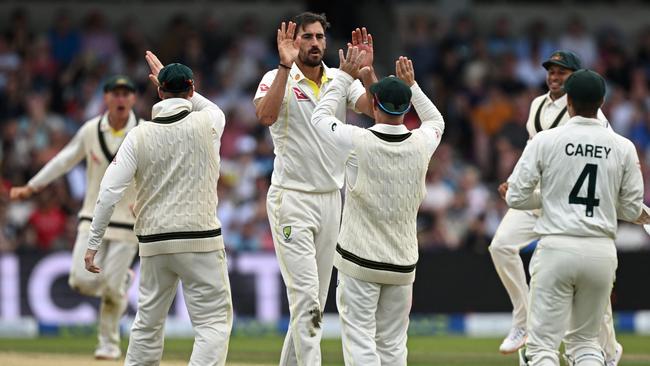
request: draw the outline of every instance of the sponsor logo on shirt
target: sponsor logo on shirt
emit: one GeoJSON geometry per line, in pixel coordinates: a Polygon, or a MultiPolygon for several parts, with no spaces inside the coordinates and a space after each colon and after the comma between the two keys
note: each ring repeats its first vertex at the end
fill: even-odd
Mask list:
{"type": "Polygon", "coordinates": [[[271,87],[265,84],[261,84],[259,88],[260,91],[263,92],[267,92],[270,88],[271,87]]]}
{"type": "Polygon", "coordinates": [[[333,132],[335,131],[337,127],[337,123],[332,123],[331,128],[332,132],[333,132]]]}
{"type": "Polygon", "coordinates": [[[298,101],[308,101],[309,99],[309,97],[302,91],[297,87],[293,87],[293,91],[298,101]]]}

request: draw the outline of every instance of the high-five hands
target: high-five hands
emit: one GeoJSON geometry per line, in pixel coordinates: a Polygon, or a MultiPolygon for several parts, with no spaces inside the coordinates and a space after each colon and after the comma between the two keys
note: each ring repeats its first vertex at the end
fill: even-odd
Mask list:
{"type": "Polygon", "coordinates": [[[372,35],[368,33],[366,28],[362,27],[361,29],[357,28],[352,31],[351,40],[348,44],[348,49],[353,47],[357,47],[361,51],[365,51],[365,56],[361,63],[361,68],[366,67],[372,67],[374,59],[374,55],[373,40],[372,35]]]}
{"type": "Polygon", "coordinates": [[[413,65],[412,61],[406,57],[400,56],[396,61],[395,65],[396,73],[397,77],[403,81],[409,86],[415,85],[415,79],[413,65]]]}
{"type": "Polygon", "coordinates": [[[296,28],[296,23],[290,21],[287,26],[286,22],[282,22],[280,27],[277,32],[277,44],[280,61],[281,64],[290,68],[298,56],[299,52],[299,39],[294,39],[296,28]]]}
{"type": "Polygon", "coordinates": [[[344,58],[344,53],[342,49],[339,49],[339,53],[340,63],[339,69],[344,72],[356,79],[359,78],[359,71],[362,66],[361,64],[364,59],[366,55],[365,51],[360,51],[358,47],[354,46],[349,48],[344,58]]]}

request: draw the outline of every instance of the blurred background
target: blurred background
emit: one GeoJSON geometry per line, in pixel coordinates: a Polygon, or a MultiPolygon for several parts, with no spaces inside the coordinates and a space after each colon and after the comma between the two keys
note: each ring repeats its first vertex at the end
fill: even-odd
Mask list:
{"type": "MultiPolygon", "coordinates": [[[[42,334],[45,325],[89,324],[94,321],[97,302],[77,295],[67,288],[67,272],[85,186],[84,165],[80,165],[28,202],[8,202],[8,188],[24,184],[65,145],[85,121],[103,112],[102,84],[111,74],[127,74],[138,83],[137,115],[148,119],[157,96],[147,77],[149,71],[143,53],[152,49],[164,63],[181,62],[193,68],[198,92],[215,102],[226,113],[227,123],[222,141],[218,212],[230,258],[234,305],[241,327],[247,324],[286,324],[286,300],[274,254],[264,203],[275,156],[268,129],[257,123],[252,99],[262,75],[279,64],[275,40],[277,25],[302,11],[325,12],[333,27],[327,32],[327,65],[338,67],[337,50],[345,45],[353,28],[366,26],[375,39],[375,64],[379,75],[392,74],[395,59],[402,54],[413,59],[417,81],[441,111],[447,123],[443,141],[431,160],[427,178],[427,195],[419,212],[418,227],[421,255],[415,287],[412,328],[427,332],[484,332],[504,335],[509,326],[510,304],[493,268],[487,247],[507,207],[495,191],[498,184],[506,180],[529,138],[525,126],[532,98],[546,92],[543,62],[556,49],[569,49],[580,55],[584,66],[598,71],[607,78],[608,92],[603,110],[615,131],[635,142],[645,178],[650,172],[650,7],[644,1],[353,1],[237,1],[49,1],[0,1],[0,191],[0,324],[25,321],[42,334]],[[467,314],[487,314],[486,322],[473,326],[467,314]],[[434,314],[445,314],[435,322],[418,322],[418,315],[428,320],[434,314]]],[[[619,330],[650,332],[650,296],[644,283],[650,276],[650,237],[639,227],[621,223],[618,237],[619,267],[613,302],[619,330]]],[[[187,324],[180,294],[169,320],[187,324]]],[[[368,127],[370,120],[351,113],[349,122],[368,127]]],[[[406,117],[409,129],[420,125],[413,111],[406,117]]],[[[137,298],[135,286],[131,293],[131,315],[137,298]]],[[[335,303],[329,300],[327,310],[335,313],[335,303]]],[[[650,199],[650,185],[646,185],[646,204],[650,199]]],[[[527,262],[532,246],[522,254],[527,262]]]]}

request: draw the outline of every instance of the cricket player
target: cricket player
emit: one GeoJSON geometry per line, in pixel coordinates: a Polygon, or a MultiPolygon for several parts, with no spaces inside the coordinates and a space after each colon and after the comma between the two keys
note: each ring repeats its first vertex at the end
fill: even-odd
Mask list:
{"type": "MultiPolygon", "coordinates": [[[[497,272],[508,293],[513,305],[513,327],[498,349],[505,354],[514,352],[524,345],[527,334],[526,326],[528,307],[528,287],[522,260],[519,251],[533,241],[539,239],[539,234],[533,230],[536,220],[540,214],[539,210],[521,210],[510,208],[503,218],[489,248],[497,272]]],[[[526,127],[531,139],[540,131],[548,130],[565,124],[569,119],[566,94],[563,88],[564,82],[573,72],[581,67],[581,61],[572,51],[556,51],[542,65],[547,71],[546,83],[550,91],[536,98],[532,102],[526,127]]],[[[610,306],[605,317],[600,339],[610,365],[616,365],[622,354],[622,347],[616,340],[610,306]]],[[[599,108],[597,118],[607,124],[607,119],[599,108]]],[[[503,194],[504,184],[499,189],[503,194]]]]}
{"type": "Polygon", "coordinates": [[[521,365],[559,365],[558,348],[565,335],[571,365],[589,366],[606,365],[606,359],[598,338],[609,300],[617,265],[615,239],[618,219],[639,223],[648,218],[643,208],[643,181],[635,148],[631,141],[610,131],[604,122],[598,118],[598,109],[602,105],[606,89],[604,78],[591,70],[578,70],[569,76],[564,85],[567,95],[567,110],[571,118],[564,126],[541,132],[529,142],[507,183],[506,201],[511,208],[523,210],[543,208],[533,230],[541,237],[531,264],[530,308],[527,321],[528,337],[525,352],[520,352],[521,365]]]}
{"type": "Polygon", "coordinates": [[[98,343],[94,355],[96,359],[114,360],[121,357],[120,342],[119,321],[127,307],[127,299],[125,295],[134,277],[130,270],[130,266],[137,252],[137,239],[133,232],[134,217],[131,208],[135,198],[135,189],[131,185],[126,191],[124,200],[118,205],[110,218],[102,249],[97,256],[97,262],[106,269],[102,274],[93,274],[84,270],[83,261],[90,227],[102,177],[129,131],[138,125],[139,121],[132,109],[136,101],[135,85],[127,76],[114,76],[103,85],[104,99],[107,111],[103,114],[85,122],[70,142],[24,186],[11,188],[10,193],[11,199],[27,199],[70,170],[85,158],[86,164],[86,193],[79,216],[79,222],[69,279],[69,286],[82,294],[101,298],[98,331],[98,343]]]}
{"type": "Polygon", "coordinates": [[[162,356],[165,320],[180,280],[195,334],[195,342],[189,365],[196,366],[225,365],[232,320],[231,294],[220,221],[216,218],[220,139],[224,129],[225,119],[223,112],[214,104],[194,91],[193,73],[187,66],[175,63],[164,67],[153,53],[147,51],[146,57],[151,69],[150,79],[158,86],[158,95],[163,100],[152,107],[152,122],[144,122],[129,134],[103,178],[91,228],[85,259],[86,269],[94,273],[104,272],[94,262],[112,211],[133,179],[136,186],[135,212],[136,218],[134,230],[138,237],[141,262],[141,274],[137,314],[131,332],[125,365],[158,365],[162,356]]]}
{"type": "MultiPolygon", "coordinates": [[[[267,197],[267,210],[276,253],[287,290],[290,314],[290,322],[281,354],[280,365],[296,365],[313,366],[321,364],[320,346],[322,313],[328,293],[341,214],[341,189],[344,181],[344,166],[327,154],[327,147],[318,135],[310,121],[317,102],[341,71],[325,66],[322,60],[326,47],[325,31],[329,25],[324,15],[303,12],[286,25],[283,21],[277,33],[277,40],[280,63],[277,69],[269,71],[262,79],[254,98],[257,116],[262,124],[269,126],[274,145],[275,159],[271,185],[267,197]]],[[[361,83],[356,80],[336,106],[336,117],[343,122],[348,108],[370,114],[371,101],[361,83]]],[[[363,66],[371,66],[373,53],[372,36],[364,29],[352,32],[352,43],[365,51],[363,66]]]]}
{"type": "Polygon", "coordinates": [[[369,86],[374,97],[373,110],[376,125],[368,129],[342,124],[335,116],[338,102],[359,74],[361,56],[356,47],[348,48],[346,59],[340,52],[340,73],[318,103],[312,119],[328,149],[328,155],[346,165],[346,178],[347,184],[341,231],[338,241],[334,263],[338,270],[337,305],[342,326],[343,353],[346,365],[383,366],[405,366],[407,362],[406,340],[418,252],[416,221],[418,209],[425,195],[425,177],[431,156],[439,144],[445,127],[442,115],[415,82],[412,61],[402,56],[396,62],[396,77],[387,77],[369,86]],[[410,131],[403,125],[404,116],[410,109],[412,103],[422,122],[421,128],[410,131]]]}

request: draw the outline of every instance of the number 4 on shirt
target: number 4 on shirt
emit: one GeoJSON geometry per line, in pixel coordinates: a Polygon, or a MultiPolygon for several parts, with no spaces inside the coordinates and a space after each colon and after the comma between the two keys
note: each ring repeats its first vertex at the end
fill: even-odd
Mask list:
{"type": "Polygon", "coordinates": [[[585,215],[588,217],[593,217],[594,206],[595,207],[599,206],[599,199],[595,197],[597,174],[597,170],[598,166],[595,164],[586,164],[571,191],[569,197],[569,204],[578,204],[586,206],[585,215]],[[583,185],[587,178],[587,197],[582,197],[578,196],[583,185]]]}

